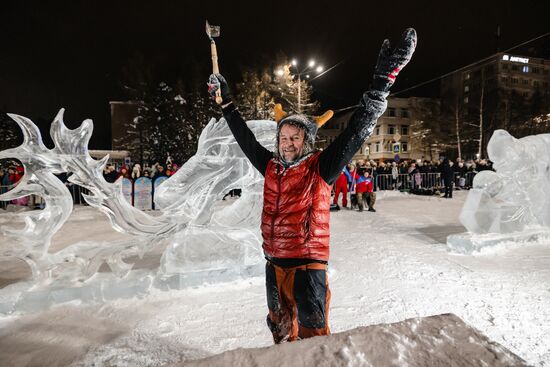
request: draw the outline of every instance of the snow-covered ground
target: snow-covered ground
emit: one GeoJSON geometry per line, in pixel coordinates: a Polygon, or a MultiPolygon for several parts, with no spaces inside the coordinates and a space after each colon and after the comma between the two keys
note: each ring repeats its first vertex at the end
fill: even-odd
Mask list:
{"type": "MultiPolygon", "coordinates": [[[[331,214],[331,242],[330,281],[332,296],[329,322],[334,333],[362,326],[400,321],[408,318],[453,312],[467,323],[534,365],[550,367],[550,243],[512,244],[473,255],[449,254],[444,243],[447,235],[464,231],[457,218],[467,192],[456,192],[453,200],[430,197],[421,197],[389,192],[379,194],[375,213],[343,210],[331,214]]],[[[200,358],[237,348],[267,346],[272,343],[265,321],[266,311],[263,276],[224,284],[215,284],[168,292],[155,290],[147,297],[114,301],[99,305],[65,304],[35,314],[15,315],[0,318],[0,366],[46,366],[62,365],[85,366],[155,366],[200,358]]],[[[79,207],[54,239],[56,251],[64,244],[83,238],[105,240],[121,238],[119,234],[110,229],[106,218],[87,207],[79,207]]],[[[30,275],[22,262],[2,260],[0,264],[0,286],[30,275]]],[[[152,268],[158,266],[161,248],[138,262],[137,267],[152,268]]]]}

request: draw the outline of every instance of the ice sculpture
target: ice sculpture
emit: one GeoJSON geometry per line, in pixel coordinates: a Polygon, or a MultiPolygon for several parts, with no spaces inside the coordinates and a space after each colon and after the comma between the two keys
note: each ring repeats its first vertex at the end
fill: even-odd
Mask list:
{"type": "MultiPolygon", "coordinates": [[[[88,144],[93,128],[92,120],[85,120],[79,128],[71,130],[64,125],[62,108],[51,125],[50,131],[55,147],[50,150],[43,145],[39,130],[30,119],[16,115],[10,115],[23,131],[24,141],[21,146],[0,152],[0,158],[18,158],[24,165],[25,175],[14,189],[0,196],[0,200],[9,200],[33,194],[44,197],[45,209],[23,213],[26,225],[23,229],[1,228],[2,233],[13,240],[0,245],[0,256],[16,257],[25,261],[32,269],[33,281],[28,284],[11,285],[2,290],[3,296],[12,291],[13,295],[9,301],[0,301],[0,312],[8,312],[28,306],[24,303],[32,300],[38,305],[76,298],[85,299],[103,299],[116,293],[130,296],[145,291],[154,284],[160,287],[181,287],[223,273],[237,274],[257,271],[261,265],[259,222],[261,211],[263,178],[250,164],[235,141],[224,119],[218,121],[212,119],[201,134],[197,153],[173,176],[158,187],[154,204],[161,209],[160,215],[151,215],[132,207],[124,197],[120,180],[113,184],[107,183],[101,174],[109,156],[97,162],[88,154],[88,144]],[[72,210],[72,198],[66,187],[55,175],[64,172],[72,173],[68,180],[87,189],[92,193],[84,196],[87,203],[106,214],[115,230],[129,235],[128,240],[112,243],[77,242],[55,253],[49,252],[52,237],[69,217],[72,210]],[[159,243],[167,245],[159,268],[151,272],[131,271],[132,266],[127,259],[132,256],[141,256],[159,243]],[[222,196],[232,188],[243,188],[243,196],[228,206],[220,207],[222,196]],[[107,263],[118,280],[111,274],[98,276],[97,271],[103,263],[107,263]],[[42,293],[32,292],[39,286],[42,293]]],[[[260,142],[270,150],[274,146],[276,126],[273,121],[251,121],[247,123],[260,142]]]]}
{"type": "Polygon", "coordinates": [[[462,234],[452,235],[447,238],[447,244],[454,251],[466,253],[479,250],[483,247],[509,241],[531,241],[543,237],[550,236],[550,196],[547,191],[550,183],[550,134],[533,135],[517,139],[504,130],[495,130],[488,144],[487,151],[496,171],[482,171],[476,175],[460,216],[460,220],[469,232],[462,234]]]}

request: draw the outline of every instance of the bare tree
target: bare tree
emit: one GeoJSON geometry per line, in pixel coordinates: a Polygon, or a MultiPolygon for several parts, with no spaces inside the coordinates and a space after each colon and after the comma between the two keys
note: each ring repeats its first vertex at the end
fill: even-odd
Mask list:
{"type": "Polygon", "coordinates": [[[478,154],[478,158],[482,158],[483,136],[483,126],[484,93],[485,86],[484,73],[482,68],[481,73],[481,89],[480,94],[479,115],[479,133],[478,154]]]}
{"type": "Polygon", "coordinates": [[[458,95],[455,99],[454,109],[455,115],[455,127],[456,133],[457,147],[458,157],[462,159],[461,143],[461,139],[460,135],[461,129],[460,109],[461,111],[458,95]]]}

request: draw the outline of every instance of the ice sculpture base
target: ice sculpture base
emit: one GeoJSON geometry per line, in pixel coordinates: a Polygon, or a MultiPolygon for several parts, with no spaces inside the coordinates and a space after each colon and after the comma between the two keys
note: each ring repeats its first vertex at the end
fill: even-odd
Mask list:
{"type": "Polygon", "coordinates": [[[476,234],[467,232],[459,234],[455,234],[447,236],[447,246],[450,251],[455,253],[468,254],[480,251],[485,248],[494,247],[498,245],[512,243],[536,243],[544,240],[548,241],[550,238],[550,230],[543,228],[536,228],[534,229],[528,229],[521,231],[509,233],[496,233],[476,234]]]}
{"type": "Polygon", "coordinates": [[[0,314],[10,314],[14,312],[24,313],[41,311],[55,305],[70,302],[92,303],[143,296],[147,294],[153,284],[155,276],[144,270],[133,272],[125,278],[115,278],[112,273],[104,273],[96,274],[92,279],[73,286],[37,286],[30,282],[15,283],[4,288],[0,300],[0,314]]]}
{"type": "Polygon", "coordinates": [[[45,310],[52,306],[69,302],[90,303],[99,303],[113,300],[145,297],[152,289],[169,290],[180,290],[194,286],[232,281],[237,279],[255,277],[263,274],[264,264],[260,263],[253,265],[220,269],[215,269],[170,275],[158,275],[146,270],[134,270],[127,277],[120,279],[114,277],[112,273],[100,273],[85,282],[66,287],[44,286],[37,286],[31,282],[21,282],[10,285],[2,289],[0,296],[0,315],[8,315],[14,313],[30,313],[45,310]]]}
{"type": "Polygon", "coordinates": [[[264,263],[259,263],[252,265],[232,268],[204,270],[200,271],[159,276],[155,282],[155,287],[164,290],[184,289],[190,287],[204,284],[223,283],[239,279],[255,277],[263,275],[265,266],[264,263]]]}

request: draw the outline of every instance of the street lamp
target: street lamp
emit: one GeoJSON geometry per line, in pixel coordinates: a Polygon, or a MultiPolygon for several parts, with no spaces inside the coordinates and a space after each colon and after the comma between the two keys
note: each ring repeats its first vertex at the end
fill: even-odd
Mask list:
{"type": "MultiPolygon", "coordinates": [[[[301,80],[304,75],[306,79],[310,79],[310,73],[315,72],[320,73],[323,71],[323,67],[319,65],[316,69],[314,69],[316,62],[312,58],[307,65],[302,69],[299,68],[297,59],[293,59],[289,66],[289,70],[293,75],[297,77],[298,89],[298,97],[297,112],[301,114],[301,80]]],[[[283,75],[278,73],[283,71],[281,69],[276,73],[279,75],[283,75]]]]}

